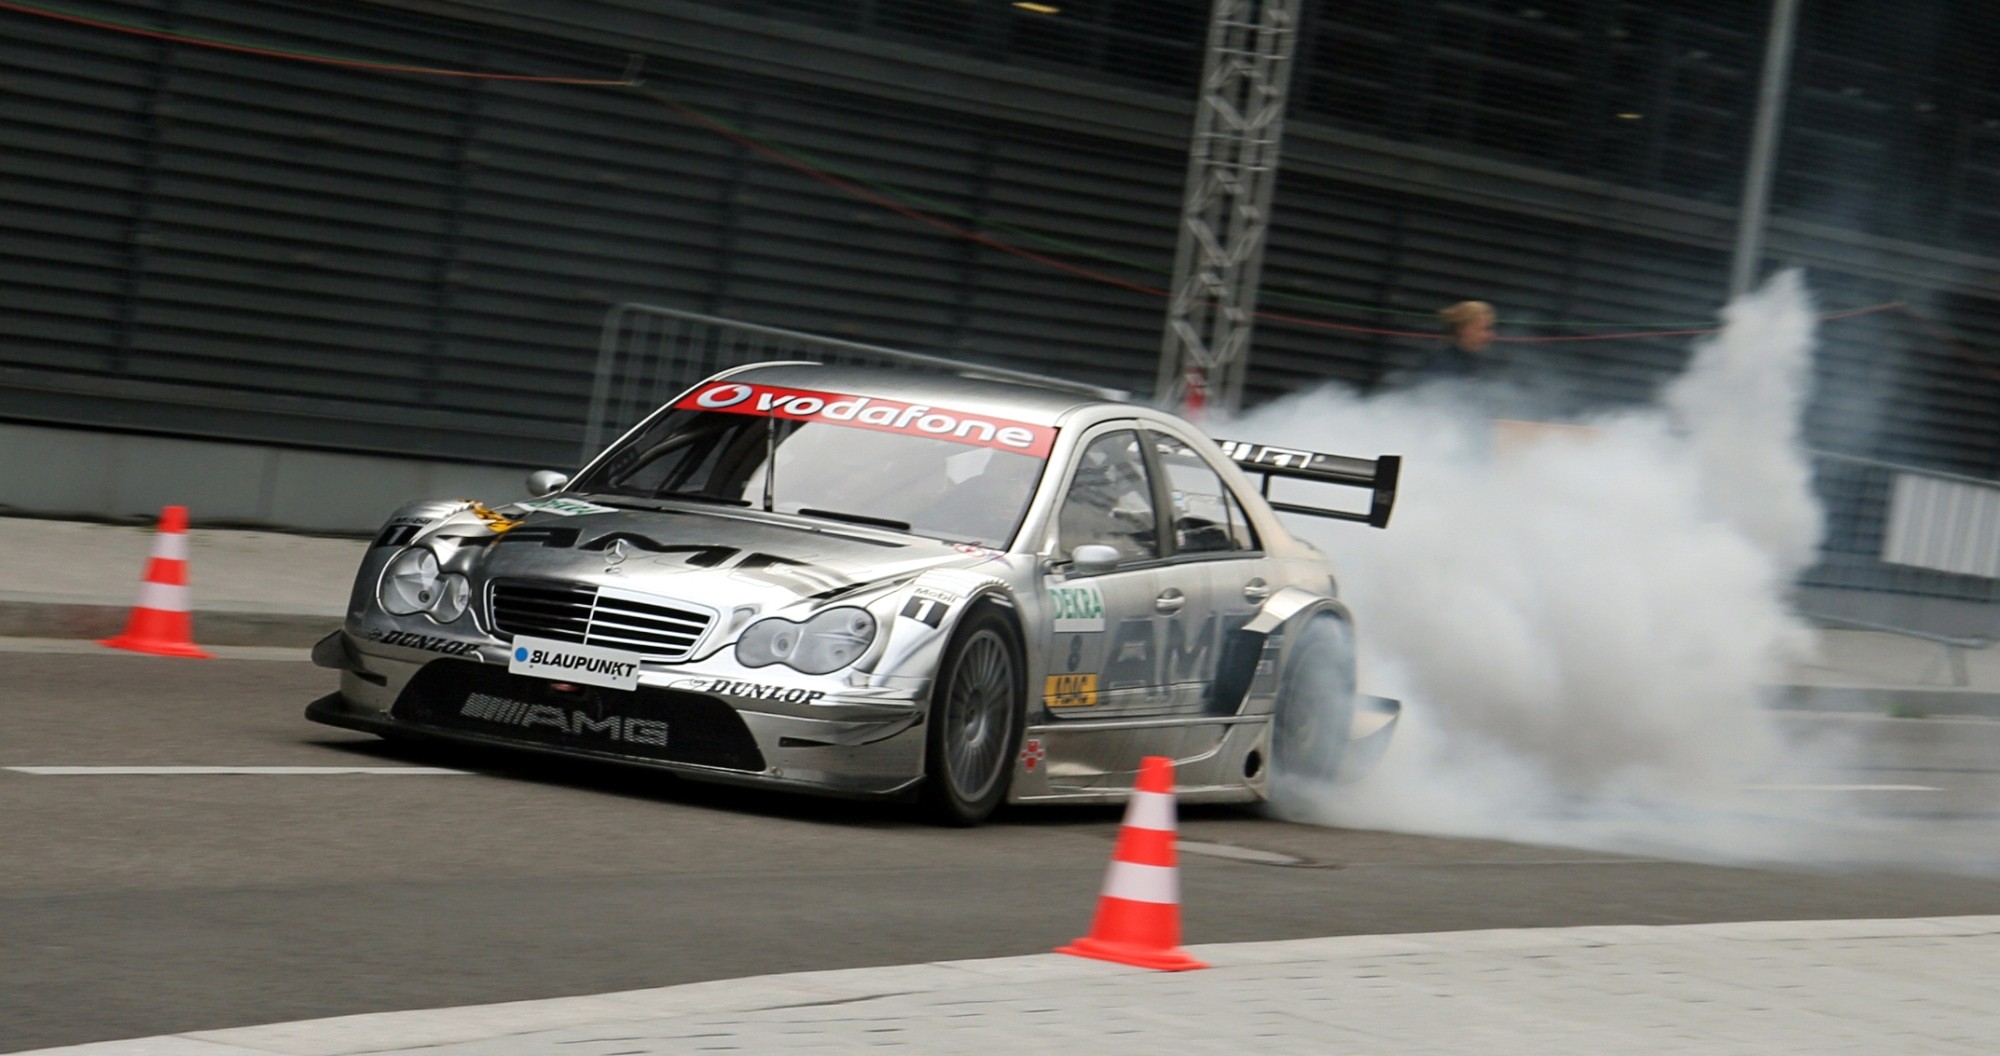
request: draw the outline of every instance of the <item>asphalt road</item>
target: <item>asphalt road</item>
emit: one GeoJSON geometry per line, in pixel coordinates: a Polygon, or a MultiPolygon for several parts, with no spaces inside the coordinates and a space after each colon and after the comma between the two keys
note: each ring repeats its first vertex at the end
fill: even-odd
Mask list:
{"type": "MultiPolygon", "coordinates": [[[[1087,930],[1121,812],[1114,808],[1021,810],[976,831],[931,828],[904,808],[771,795],[507,756],[408,750],[305,722],[303,704],[331,688],[331,675],[299,660],[162,660],[87,649],[74,653],[0,652],[0,767],[452,767],[476,773],[55,774],[0,770],[0,1051],[343,1014],[583,994],[766,973],[1042,952],[1087,930]]],[[[1908,851],[1900,867],[1749,869],[1503,843],[1309,827],[1234,809],[1182,809],[1184,938],[1193,943],[1482,928],[2000,913],[2000,874],[1925,869],[1928,849],[2000,846],[2000,723],[1806,719],[1864,747],[1848,772],[1785,777],[1935,789],[1918,802],[1892,796],[1864,822],[1908,851]]]]}

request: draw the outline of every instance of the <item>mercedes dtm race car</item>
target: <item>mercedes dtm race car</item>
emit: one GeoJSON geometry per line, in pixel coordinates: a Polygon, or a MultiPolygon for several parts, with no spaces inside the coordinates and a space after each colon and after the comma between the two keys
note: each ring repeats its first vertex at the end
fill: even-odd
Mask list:
{"type": "Polygon", "coordinates": [[[1323,555],[1287,533],[1273,509],[1387,525],[1400,464],[1214,440],[1170,413],[1070,393],[971,378],[784,363],[733,369],[698,383],[623,436],[569,480],[546,470],[529,478],[537,497],[496,507],[465,500],[411,502],[389,518],[362,560],[343,628],[315,647],[315,662],[340,670],[340,689],[306,709],[314,721],[391,736],[429,737],[641,764],[696,778],[852,796],[917,796],[948,822],[978,823],[1002,802],[1122,800],[1144,755],[1172,757],[1181,799],[1240,802],[1269,796],[1274,772],[1324,778],[1357,765],[1387,742],[1399,705],[1355,694],[1352,624],[1323,555]],[[1292,489],[1341,484],[1371,493],[1362,511],[1268,498],[1273,476],[1292,489]]]}

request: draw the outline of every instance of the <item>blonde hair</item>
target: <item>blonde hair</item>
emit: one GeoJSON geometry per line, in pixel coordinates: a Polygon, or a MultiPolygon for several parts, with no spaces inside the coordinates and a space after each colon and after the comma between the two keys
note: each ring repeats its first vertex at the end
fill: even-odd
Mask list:
{"type": "Polygon", "coordinates": [[[1495,321],[1497,314],[1491,303],[1475,300],[1467,300],[1452,305],[1439,311],[1439,317],[1448,331],[1455,334],[1483,317],[1488,323],[1495,321]]]}

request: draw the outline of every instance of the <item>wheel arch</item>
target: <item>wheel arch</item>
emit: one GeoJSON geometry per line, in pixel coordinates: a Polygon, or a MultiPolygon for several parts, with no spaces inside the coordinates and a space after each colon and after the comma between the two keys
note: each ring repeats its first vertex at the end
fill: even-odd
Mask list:
{"type": "MultiPolygon", "coordinates": [[[[1276,592],[1262,605],[1251,621],[1233,633],[1219,661],[1214,691],[1218,711],[1240,713],[1267,662],[1276,680],[1282,678],[1299,637],[1296,631],[1317,616],[1330,615],[1353,630],[1352,614],[1337,597],[1289,586],[1276,592]],[[1273,635],[1278,635],[1279,647],[1274,656],[1270,648],[1273,635]]],[[[1261,711],[1272,706],[1270,699],[1263,702],[1261,711]]]]}
{"type": "Polygon", "coordinates": [[[951,620],[940,628],[941,653],[924,712],[924,779],[918,797],[932,817],[951,825],[979,824],[1010,798],[1014,763],[1028,720],[1028,703],[1032,696],[1028,681],[1028,651],[1019,611],[1003,588],[977,590],[953,607],[951,620]],[[1006,718],[997,753],[993,759],[994,779],[986,791],[970,799],[950,783],[950,764],[942,753],[957,724],[948,713],[955,707],[953,693],[957,651],[976,640],[977,634],[998,631],[1013,671],[1013,699],[1004,702],[1006,718]]]}
{"type": "MultiPolygon", "coordinates": [[[[977,612],[988,610],[998,613],[1008,631],[1013,647],[1024,671],[1023,700],[1028,698],[1025,682],[1025,674],[1030,656],[1019,605],[1001,582],[994,581],[971,590],[963,600],[952,606],[940,628],[937,640],[941,649],[949,647],[967,621],[977,612]]],[[[934,678],[932,692],[937,690],[934,678]]]]}

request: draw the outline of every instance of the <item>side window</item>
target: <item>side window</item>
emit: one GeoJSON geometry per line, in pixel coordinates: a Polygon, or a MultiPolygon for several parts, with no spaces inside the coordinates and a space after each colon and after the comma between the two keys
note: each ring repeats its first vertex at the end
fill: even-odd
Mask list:
{"type": "Polygon", "coordinates": [[[1236,550],[1254,551],[1262,548],[1255,531],[1235,494],[1225,486],[1223,494],[1230,517],[1230,529],[1236,550]]]}
{"type": "Polygon", "coordinates": [[[1136,431],[1111,432],[1090,441],[1079,455],[1075,471],[1058,513],[1058,546],[1065,557],[1078,546],[1095,543],[1115,546],[1125,560],[1151,559],[1159,556],[1159,542],[1148,474],[1136,431]]]}
{"type": "Polygon", "coordinates": [[[1160,460],[1168,478],[1173,504],[1172,527],[1179,553],[1225,552],[1257,549],[1257,541],[1240,504],[1206,460],[1178,439],[1161,434],[1153,434],[1160,460]]]}

